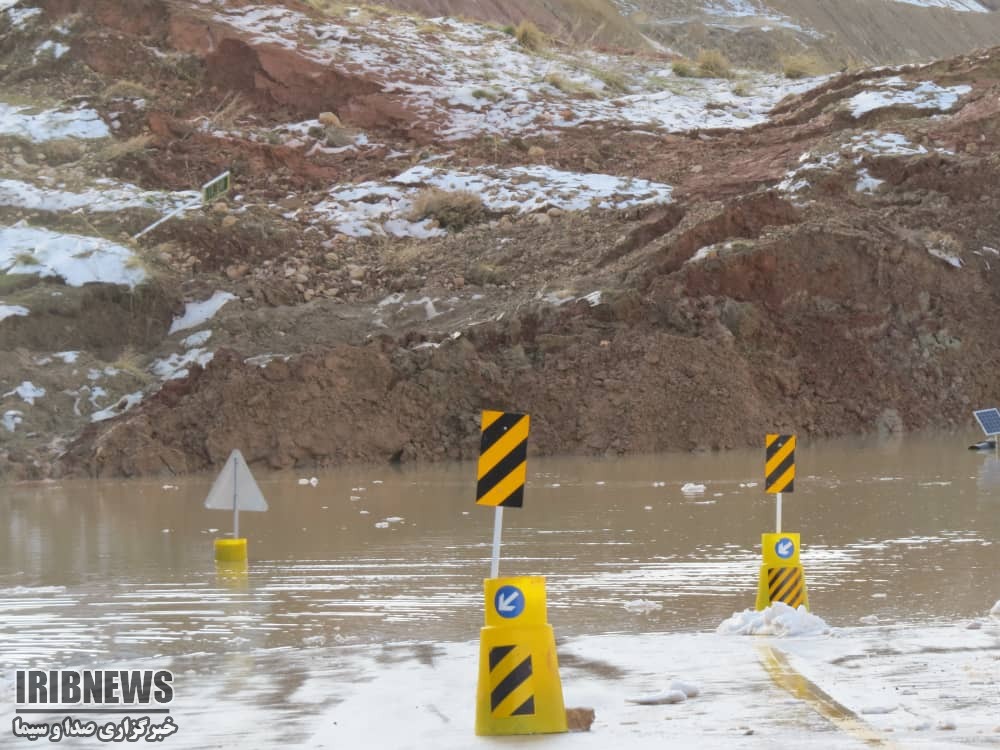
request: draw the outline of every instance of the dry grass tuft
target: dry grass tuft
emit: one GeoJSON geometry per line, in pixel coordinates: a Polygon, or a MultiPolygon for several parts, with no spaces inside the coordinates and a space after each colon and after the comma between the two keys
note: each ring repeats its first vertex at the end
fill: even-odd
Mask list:
{"type": "Polygon", "coordinates": [[[482,221],[486,214],[484,204],[479,196],[467,191],[446,191],[436,188],[426,188],[416,196],[410,216],[411,222],[434,218],[442,228],[458,230],[482,221]]]}
{"type": "Polygon", "coordinates": [[[819,75],[825,72],[825,67],[820,59],[812,55],[804,54],[785,56],[781,61],[784,76],[789,79],[799,79],[819,75]]]}
{"type": "Polygon", "coordinates": [[[521,46],[531,51],[538,52],[544,49],[546,45],[545,36],[535,24],[529,20],[522,20],[515,30],[515,37],[521,46]]]}
{"type": "Polygon", "coordinates": [[[568,94],[589,97],[593,97],[595,93],[583,84],[567,78],[560,73],[556,72],[550,72],[544,77],[543,81],[568,94]]]}
{"type": "Polygon", "coordinates": [[[210,122],[216,127],[224,129],[232,128],[237,122],[253,110],[253,105],[238,92],[233,92],[225,97],[219,107],[209,118],[210,122]]]}
{"type": "Polygon", "coordinates": [[[113,141],[102,149],[98,156],[98,158],[104,161],[116,161],[126,157],[132,156],[145,151],[153,139],[151,135],[146,134],[133,137],[123,141],[113,141]]]}
{"type": "Polygon", "coordinates": [[[154,95],[152,91],[142,84],[128,80],[119,80],[105,89],[102,95],[103,99],[110,100],[122,98],[131,99],[151,99],[154,95]]]}
{"type": "Polygon", "coordinates": [[[110,366],[133,377],[145,383],[151,381],[154,377],[143,366],[143,360],[142,355],[131,346],[127,346],[122,350],[117,358],[110,366]]]}
{"type": "Polygon", "coordinates": [[[692,63],[687,60],[675,60],[671,65],[672,72],[677,76],[685,78],[696,77],[696,72],[692,63]]]}
{"type": "Polygon", "coordinates": [[[699,77],[714,78],[728,78],[732,77],[732,66],[728,59],[718,50],[701,50],[698,55],[696,60],[699,77]]]}
{"type": "Polygon", "coordinates": [[[50,165],[60,165],[75,162],[82,158],[85,152],[85,148],[80,142],[75,139],[69,138],[46,141],[37,146],[50,165]]]}
{"type": "Polygon", "coordinates": [[[630,90],[628,81],[624,75],[618,71],[604,68],[597,68],[592,71],[596,77],[604,83],[608,90],[619,93],[626,93],[630,90]]]}

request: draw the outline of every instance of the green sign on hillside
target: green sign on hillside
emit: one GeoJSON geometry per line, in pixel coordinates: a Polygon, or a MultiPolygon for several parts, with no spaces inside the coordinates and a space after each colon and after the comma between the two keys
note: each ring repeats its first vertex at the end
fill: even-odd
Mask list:
{"type": "Polygon", "coordinates": [[[229,170],[210,181],[204,184],[202,187],[203,203],[210,203],[229,192],[231,185],[231,175],[229,170]]]}

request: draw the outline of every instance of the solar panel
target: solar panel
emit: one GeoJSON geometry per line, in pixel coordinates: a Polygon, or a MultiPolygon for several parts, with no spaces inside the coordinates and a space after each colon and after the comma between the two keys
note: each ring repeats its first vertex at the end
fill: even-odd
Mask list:
{"type": "Polygon", "coordinates": [[[990,409],[977,410],[973,413],[983,431],[988,436],[1000,435],[1000,411],[995,407],[990,409]]]}

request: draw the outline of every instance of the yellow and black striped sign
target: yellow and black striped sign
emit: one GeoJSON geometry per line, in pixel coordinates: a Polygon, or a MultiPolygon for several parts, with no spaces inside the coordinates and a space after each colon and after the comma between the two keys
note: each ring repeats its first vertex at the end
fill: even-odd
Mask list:
{"type": "Polygon", "coordinates": [[[478,466],[477,504],[492,506],[519,507],[523,506],[523,496],[526,474],[527,443],[531,419],[528,415],[495,411],[483,411],[481,426],[481,451],[478,466]]]}
{"type": "Polygon", "coordinates": [[[765,489],[767,493],[777,493],[790,492],[794,491],[795,463],[795,449],[796,439],[794,435],[766,434],[766,443],[765,489]]]}
{"type": "Polygon", "coordinates": [[[768,586],[770,602],[782,602],[793,608],[797,608],[804,603],[804,580],[801,566],[781,568],[768,568],[768,586]]]}
{"type": "Polygon", "coordinates": [[[489,682],[491,712],[494,718],[506,718],[516,716],[535,715],[534,692],[532,682],[532,662],[531,653],[526,648],[513,645],[505,645],[491,648],[489,654],[490,677],[489,682]]]}

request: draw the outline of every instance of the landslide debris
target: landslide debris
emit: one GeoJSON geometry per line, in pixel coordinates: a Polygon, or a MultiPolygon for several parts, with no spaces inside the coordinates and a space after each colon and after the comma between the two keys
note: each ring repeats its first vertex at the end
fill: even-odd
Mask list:
{"type": "Polygon", "coordinates": [[[994,395],[1000,219],[996,202],[1000,50],[984,51],[931,65],[867,71],[793,83],[746,73],[739,81],[674,78],[667,60],[583,51],[526,52],[502,31],[450,19],[424,20],[367,7],[332,16],[301,4],[145,0],[141,10],[117,0],[45,0],[0,11],[0,162],[0,232],[49,239],[0,258],[0,470],[15,478],[65,475],[128,476],[210,470],[238,446],[255,466],[275,468],[470,458],[477,451],[480,408],[520,409],[533,414],[532,450],[540,454],[715,450],[757,443],[761,431],[788,430],[815,437],[953,426],[994,395]],[[235,190],[213,204],[191,208],[136,242],[130,238],[224,169],[233,171],[235,190]],[[601,76],[619,65],[627,74],[623,90],[601,76]]]}

